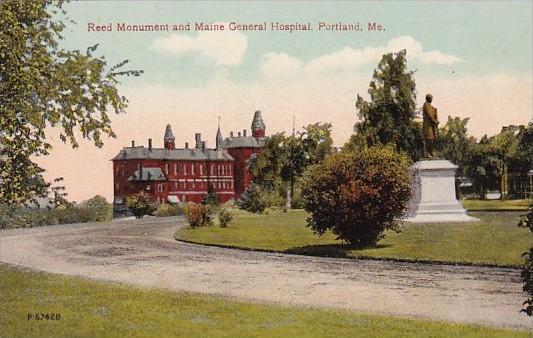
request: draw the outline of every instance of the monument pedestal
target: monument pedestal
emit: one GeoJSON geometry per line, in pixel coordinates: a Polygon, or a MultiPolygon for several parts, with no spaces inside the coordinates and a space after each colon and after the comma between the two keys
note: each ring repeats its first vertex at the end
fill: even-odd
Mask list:
{"type": "Polygon", "coordinates": [[[424,160],[416,163],[411,167],[412,179],[412,197],[409,208],[407,222],[420,223],[471,222],[479,221],[479,219],[468,216],[466,211],[456,198],[455,183],[455,174],[458,167],[449,161],[445,160],[424,160]]]}

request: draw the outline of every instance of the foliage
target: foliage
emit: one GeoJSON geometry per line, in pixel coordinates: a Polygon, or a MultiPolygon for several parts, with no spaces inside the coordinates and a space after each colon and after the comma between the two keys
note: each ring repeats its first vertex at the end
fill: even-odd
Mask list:
{"type": "Polygon", "coordinates": [[[151,195],[143,191],[138,193],[131,196],[127,197],[126,202],[129,209],[135,216],[137,218],[141,218],[145,215],[151,215],[156,209],[157,211],[158,206],[156,202],[151,195]]]}
{"type": "Polygon", "coordinates": [[[205,198],[203,199],[202,203],[207,205],[214,209],[216,209],[220,206],[220,202],[219,197],[217,193],[213,191],[209,191],[205,198]]]}
{"type": "MultiPolygon", "coordinates": [[[[327,123],[314,123],[304,127],[304,131],[287,137],[284,133],[275,134],[267,138],[265,145],[260,153],[251,158],[249,165],[249,169],[254,178],[254,183],[258,185],[264,192],[270,194],[279,192],[285,199],[286,208],[290,209],[293,205],[292,200],[296,183],[308,166],[318,163],[328,156],[332,151],[331,124],[327,123]]],[[[274,197],[273,201],[278,201],[274,197]]],[[[268,203],[267,206],[273,206],[268,203]]]]}
{"type": "Polygon", "coordinates": [[[422,136],[420,124],[414,121],[414,114],[416,102],[416,86],[413,76],[414,72],[407,70],[406,50],[402,50],[396,53],[385,54],[374,71],[372,80],[369,85],[368,93],[371,101],[367,101],[357,94],[356,106],[360,120],[354,127],[356,134],[362,134],[360,138],[351,140],[362,142],[367,146],[393,144],[398,152],[406,152],[414,162],[422,156],[422,136]]]}
{"type": "Polygon", "coordinates": [[[159,217],[168,217],[184,215],[184,210],[182,205],[176,204],[165,203],[165,204],[158,205],[160,206],[153,213],[154,216],[159,217]]]}
{"type": "Polygon", "coordinates": [[[439,136],[436,140],[436,147],[438,150],[439,155],[450,161],[458,166],[461,173],[464,173],[465,169],[471,161],[472,154],[476,145],[476,139],[473,137],[468,135],[467,128],[468,118],[453,117],[449,116],[446,124],[439,129],[439,136]]]}
{"type": "Polygon", "coordinates": [[[219,226],[224,228],[233,220],[233,216],[232,214],[227,208],[223,207],[219,209],[217,217],[218,219],[219,226]]]}
{"type": "Polygon", "coordinates": [[[109,211],[110,205],[104,197],[100,195],[96,195],[90,199],[85,201],[81,203],[81,206],[89,209],[93,211],[94,215],[93,220],[96,221],[103,221],[107,220],[109,211]]]}
{"type": "MultiPolygon", "coordinates": [[[[523,290],[525,292],[530,296],[524,303],[525,307],[522,311],[527,313],[528,317],[533,315],[533,247],[531,247],[528,252],[523,253],[523,257],[525,258],[525,262],[522,268],[521,276],[524,283],[523,290]]],[[[533,205],[531,205],[529,213],[523,216],[522,217],[518,225],[520,227],[528,228],[533,233],[533,205]]]]}
{"type": "Polygon", "coordinates": [[[308,225],[315,233],[322,234],[329,229],[340,238],[355,246],[374,245],[381,237],[385,230],[396,229],[398,220],[404,213],[411,195],[410,178],[408,172],[409,161],[406,156],[398,153],[391,147],[376,147],[353,152],[345,152],[333,155],[325,159],[322,163],[311,168],[304,178],[302,193],[306,201],[305,208],[311,215],[308,220],[308,225]]]}
{"type": "Polygon", "coordinates": [[[44,171],[32,158],[49,154],[51,146],[44,131],[55,126],[61,140],[77,148],[76,131],[84,138],[92,140],[97,147],[103,146],[102,136],[115,137],[107,110],[122,114],[127,105],[127,99],[117,93],[118,77],[122,75],[140,75],[141,71],[119,71],[128,61],[127,59],[108,69],[106,58],[93,55],[98,45],[87,48],[86,52],[61,48],[58,43],[66,26],[58,17],[67,15],[62,8],[63,0],[5,0],[0,7],[0,94],[0,145],[2,155],[0,159],[0,203],[19,204],[38,196],[44,196],[48,187],[40,175],[44,171]]]}
{"type": "Polygon", "coordinates": [[[251,212],[256,213],[260,213],[264,211],[267,206],[267,204],[264,198],[263,192],[257,183],[253,183],[248,186],[244,192],[237,201],[236,204],[239,208],[251,212]]]}
{"type": "Polygon", "coordinates": [[[191,227],[194,228],[210,224],[211,222],[211,211],[208,205],[192,203],[191,201],[188,205],[187,219],[191,227]]]}

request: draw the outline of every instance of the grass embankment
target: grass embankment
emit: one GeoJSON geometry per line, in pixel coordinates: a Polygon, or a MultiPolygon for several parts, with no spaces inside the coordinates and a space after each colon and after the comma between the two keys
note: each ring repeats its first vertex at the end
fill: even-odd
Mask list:
{"type": "Polygon", "coordinates": [[[234,219],[226,229],[213,226],[194,229],[184,227],[177,232],[176,238],[192,242],[250,249],[255,249],[320,256],[381,258],[416,261],[430,261],[460,264],[475,264],[509,266],[517,266],[523,263],[521,255],[531,246],[533,236],[529,230],[517,227],[521,212],[471,212],[472,216],[480,218],[482,222],[472,223],[417,224],[403,224],[400,233],[387,232],[385,238],[379,241],[377,247],[361,249],[354,249],[335,239],[337,237],[329,232],[319,237],[305,226],[308,214],[302,210],[294,210],[289,212],[275,211],[265,215],[258,215],[237,211],[234,219]]]}
{"type": "Polygon", "coordinates": [[[461,202],[465,208],[469,211],[526,211],[531,204],[533,204],[533,199],[521,199],[519,200],[462,200],[461,202]]]}
{"type": "Polygon", "coordinates": [[[345,310],[323,310],[273,305],[256,304],[216,297],[137,288],[124,285],[84,280],[76,278],[22,270],[0,263],[0,327],[2,336],[95,337],[257,337],[528,337],[530,333],[518,331],[493,329],[480,326],[446,323],[423,320],[359,314],[345,310]],[[60,313],[60,320],[28,320],[28,315],[38,313],[60,313]]]}

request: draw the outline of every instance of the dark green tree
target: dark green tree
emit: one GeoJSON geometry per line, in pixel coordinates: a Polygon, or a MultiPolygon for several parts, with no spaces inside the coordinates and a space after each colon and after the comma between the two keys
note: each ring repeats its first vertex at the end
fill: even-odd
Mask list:
{"type": "Polygon", "coordinates": [[[372,80],[369,85],[368,93],[371,101],[367,101],[357,94],[356,106],[360,120],[354,127],[356,133],[361,134],[359,138],[353,139],[354,142],[363,140],[366,146],[393,144],[397,150],[407,153],[414,162],[422,157],[422,137],[420,124],[414,121],[414,114],[416,103],[416,86],[412,71],[408,71],[407,67],[406,50],[402,50],[396,53],[385,54],[374,71],[372,80]]]}
{"type": "Polygon", "coordinates": [[[33,157],[47,155],[51,148],[45,135],[55,126],[61,140],[77,147],[76,131],[84,138],[92,140],[97,147],[103,146],[103,136],[115,137],[108,112],[123,113],[128,100],[117,92],[118,78],[122,74],[138,76],[142,71],[119,71],[129,60],[108,68],[106,58],[93,55],[98,45],[90,47],[84,52],[61,48],[58,42],[63,38],[65,12],[62,0],[5,0],[0,3],[0,145],[1,149],[0,166],[0,203],[17,204],[46,193],[47,185],[39,177],[43,170],[34,162],[33,157]]]}

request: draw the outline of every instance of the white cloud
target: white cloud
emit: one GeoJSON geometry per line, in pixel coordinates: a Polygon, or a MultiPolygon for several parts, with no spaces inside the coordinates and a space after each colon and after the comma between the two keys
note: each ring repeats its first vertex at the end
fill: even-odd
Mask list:
{"type": "Polygon", "coordinates": [[[212,61],[217,65],[222,66],[236,66],[240,63],[245,52],[248,44],[246,35],[237,31],[203,31],[194,36],[179,34],[173,34],[168,36],[155,39],[150,47],[156,51],[180,57],[185,55],[198,54],[212,61]]]}
{"type": "MultiPolygon", "coordinates": [[[[421,43],[409,36],[402,36],[391,39],[385,46],[373,47],[368,47],[361,49],[355,49],[348,47],[326,54],[320,56],[305,63],[303,61],[285,54],[276,54],[270,53],[265,55],[263,63],[260,67],[262,75],[267,78],[267,72],[271,76],[277,74],[282,74],[286,77],[285,73],[289,64],[291,67],[291,72],[293,75],[298,67],[304,73],[311,74],[352,70],[365,66],[377,64],[384,53],[395,52],[403,49],[407,49],[407,54],[410,62],[428,64],[451,65],[462,61],[456,56],[442,53],[441,51],[435,50],[425,51],[421,43]]],[[[299,77],[304,74],[298,74],[299,77]]]]}
{"type": "Polygon", "coordinates": [[[292,77],[298,73],[304,61],[299,60],[298,58],[292,57],[284,53],[268,53],[262,56],[262,60],[259,71],[263,78],[288,78],[292,77]]]}

